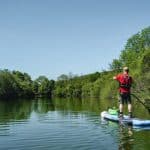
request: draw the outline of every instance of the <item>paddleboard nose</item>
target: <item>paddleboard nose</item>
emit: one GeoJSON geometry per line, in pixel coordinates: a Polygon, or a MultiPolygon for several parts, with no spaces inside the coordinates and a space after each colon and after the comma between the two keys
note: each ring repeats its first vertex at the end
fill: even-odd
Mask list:
{"type": "Polygon", "coordinates": [[[101,117],[104,118],[105,116],[105,114],[109,113],[107,111],[103,111],[102,113],[101,111],[101,117]]]}

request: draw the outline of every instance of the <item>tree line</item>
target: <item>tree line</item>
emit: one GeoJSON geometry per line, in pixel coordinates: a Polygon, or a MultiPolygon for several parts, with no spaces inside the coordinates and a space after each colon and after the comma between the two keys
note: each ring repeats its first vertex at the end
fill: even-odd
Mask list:
{"type": "Polygon", "coordinates": [[[114,59],[110,65],[109,63],[109,69],[98,72],[93,73],[86,75],[79,76],[71,74],[67,75],[63,74],[55,81],[53,80],[49,80],[47,77],[43,76],[38,77],[36,80],[32,80],[30,76],[26,73],[23,73],[19,71],[0,70],[0,98],[3,99],[11,98],[26,97],[34,97],[38,96],[43,97],[64,97],[62,98],[71,97],[76,97],[80,98],[85,97],[97,97],[102,99],[107,98],[111,99],[115,97],[117,92],[116,91],[118,84],[112,80],[113,76],[121,71],[123,66],[127,66],[130,68],[130,72],[134,80],[133,91],[141,96],[149,98],[150,89],[149,85],[150,81],[150,27],[148,27],[134,35],[129,38],[126,43],[123,50],[122,50],[118,59],[114,59]]]}
{"type": "Polygon", "coordinates": [[[38,77],[37,79],[33,81],[30,76],[26,73],[23,73],[19,71],[11,71],[4,69],[6,70],[0,70],[0,98],[2,99],[6,99],[23,97],[32,98],[37,96],[44,97],[51,97],[52,91],[54,88],[54,80],[49,80],[47,77],[43,76],[38,77]]]}

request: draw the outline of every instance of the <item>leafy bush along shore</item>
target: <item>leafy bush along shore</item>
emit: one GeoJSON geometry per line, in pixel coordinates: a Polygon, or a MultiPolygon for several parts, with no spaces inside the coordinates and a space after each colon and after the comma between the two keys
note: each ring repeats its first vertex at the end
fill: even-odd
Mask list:
{"type": "Polygon", "coordinates": [[[12,72],[8,70],[1,70],[0,73],[0,98],[3,99],[12,98],[25,97],[32,98],[36,96],[38,96],[43,97],[41,96],[51,97],[51,93],[54,88],[54,80],[48,80],[48,78],[44,76],[41,76],[34,81],[32,81],[30,76],[26,73],[24,73],[17,71],[12,71],[12,72]]]}
{"type": "Polygon", "coordinates": [[[150,27],[144,29],[140,32],[134,35],[130,38],[128,40],[118,59],[114,59],[110,65],[109,71],[96,72],[96,73],[81,76],[65,75],[60,76],[57,81],[51,80],[44,76],[40,76],[40,77],[33,81],[27,73],[23,73],[18,71],[0,70],[0,98],[3,99],[11,98],[26,97],[33,97],[37,96],[44,97],[42,96],[50,97],[54,96],[61,97],[97,97],[102,99],[107,98],[111,99],[116,96],[118,84],[112,80],[113,76],[121,71],[122,66],[128,66],[130,69],[130,73],[134,79],[134,84],[131,90],[140,97],[146,99],[150,98],[149,92],[150,94],[150,85],[149,87],[150,79],[150,27]]]}

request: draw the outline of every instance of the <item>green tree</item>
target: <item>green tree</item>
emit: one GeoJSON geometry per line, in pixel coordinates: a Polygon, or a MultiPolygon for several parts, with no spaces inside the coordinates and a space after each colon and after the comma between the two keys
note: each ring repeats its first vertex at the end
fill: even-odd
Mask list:
{"type": "Polygon", "coordinates": [[[34,86],[33,87],[35,92],[38,92],[38,95],[42,96],[51,97],[53,88],[54,88],[54,80],[50,80],[50,82],[47,77],[43,76],[41,76],[37,78],[34,82],[34,86]]]}
{"type": "Polygon", "coordinates": [[[17,94],[19,87],[15,79],[11,73],[7,70],[3,70],[5,71],[0,71],[0,98],[5,98],[3,99],[16,97],[18,96],[18,92],[17,94]]]}

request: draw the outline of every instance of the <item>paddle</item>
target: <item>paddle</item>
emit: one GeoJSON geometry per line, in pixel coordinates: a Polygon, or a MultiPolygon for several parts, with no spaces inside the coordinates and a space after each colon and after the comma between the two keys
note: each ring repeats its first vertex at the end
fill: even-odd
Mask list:
{"type": "Polygon", "coordinates": [[[140,100],[135,94],[131,94],[132,96],[136,98],[136,100],[140,103],[148,110],[148,111],[150,115],[150,106],[149,108],[146,104],[145,106],[145,103],[140,100]]]}

